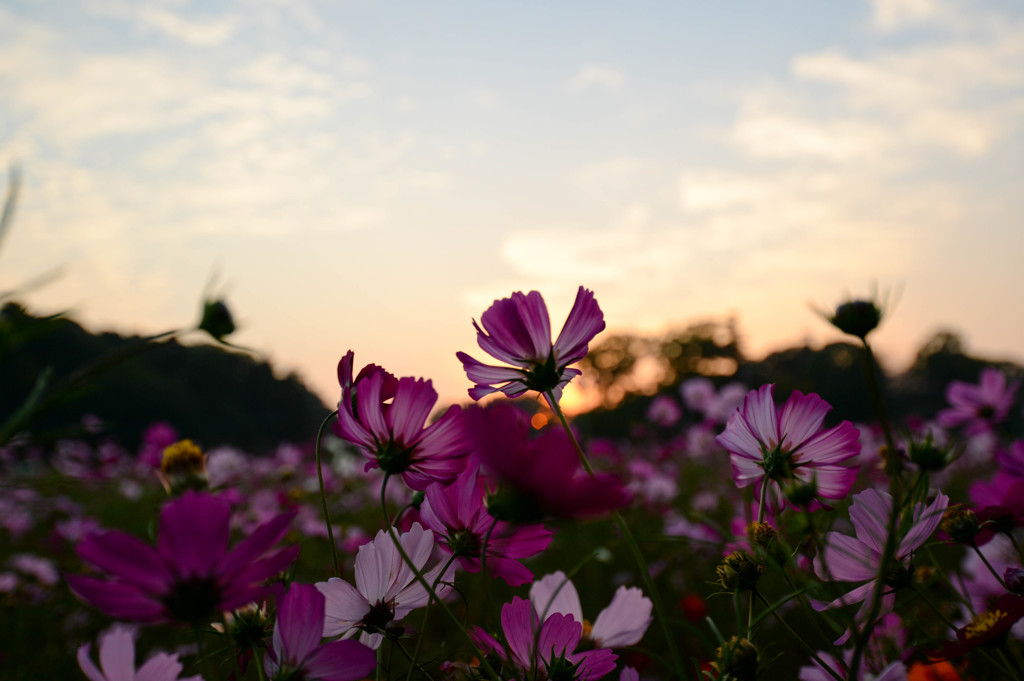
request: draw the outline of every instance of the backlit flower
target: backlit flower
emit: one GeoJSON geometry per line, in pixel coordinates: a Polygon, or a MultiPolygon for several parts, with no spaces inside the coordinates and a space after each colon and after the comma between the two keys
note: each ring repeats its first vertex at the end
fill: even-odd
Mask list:
{"type": "MultiPolygon", "coordinates": [[[[912,555],[938,528],[948,504],[948,497],[940,493],[930,505],[915,504],[908,523],[900,523],[896,526],[907,529],[896,543],[892,563],[886,570],[884,584],[878,585],[879,568],[884,554],[893,502],[888,493],[875,489],[869,489],[854,496],[849,515],[856,533],[853,537],[837,532],[826,534],[824,551],[814,559],[814,570],[821,579],[850,582],[867,582],[829,603],[814,602],[815,609],[821,610],[864,602],[854,619],[862,624],[868,613],[875,588],[884,588],[880,615],[892,610],[895,590],[910,583],[909,565],[912,555]]],[[[835,644],[842,645],[852,633],[849,629],[835,644]]]]}
{"type": "Polygon", "coordinates": [[[444,487],[436,483],[427,488],[425,501],[421,509],[421,518],[428,528],[435,532],[442,549],[458,557],[459,564],[469,572],[479,572],[484,554],[487,568],[495,577],[500,577],[513,587],[531,581],[534,574],[519,561],[540,553],[551,543],[552,532],[539,524],[513,525],[493,518],[485,506],[486,487],[478,474],[478,464],[471,464],[452,485],[444,487]]]}
{"type": "Polygon", "coordinates": [[[542,296],[537,290],[525,294],[516,291],[510,297],[495,301],[482,315],[480,324],[473,322],[476,329],[478,345],[489,355],[511,366],[486,365],[463,352],[456,353],[469,379],[476,384],[468,392],[474,400],[499,391],[512,399],[531,389],[546,395],[550,392],[557,403],[565,384],[582,372],[567,367],[587,356],[589,340],[605,328],[604,316],[591,291],[580,286],[574,304],[556,341],[552,344],[549,314],[542,296]]]}
{"type": "Polygon", "coordinates": [[[584,619],[578,593],[569,578],[561,571],[557,571],[534,582],[528,595],[539,617],[544,618],[555,613],[572,616],[574,620],[583,624],[583,638],[588,640],[596,647],[618,648],[638,644],[652,621],[652,603],[639,588],[621,586],[617,589],[609,606],[602,610],[592,624],[584,619]]]}
{"type": "Polygon", "coordinates": [[[294,513],[280,514],[258,527],[229,551],[231,509],[226,501],[208,494],[190,491],[163,506],[160,514],[158,544],[155,550],[134,536],[118,531],[91,533],[75,549],[81,557],[107,573],[110,580],[78,575],[66,576],[71,589],[82,599],[116,618],[138,621],[158,621],[175,620],[195,625],[207,623],[222,611],[232,610],[259,599],[264,592],[263,583],[283,570],[295,560],[300,548],[292,546],[270,554],[271,547],[279,541],[288,529],[294,513]]]}
{"type": "Polygon", "coordinates": [[[335,641],[321,645],[325,608],[325,598],[313,585],[293,583],[277,607],[277,618],[274,628],[271,648],[267,649],[265,667],[272,681],[298,679],[305,681],[353,681],[367,677],[376,667],[376,655],[372,649],[356,641],[335,641]]]}
{"type": "Polygon", "coordinates": [[[369,460],[365,469],[379,468],[388,474],[399,475],[411,489],[422,491],[432,482],[451,483],[464,467],[464,458],[467,452],[460,421],[462,414],[460,406],[452,405],[439,419],[427,426],[426,422],[438,398],[431,381],[409,377],[399,379],[375,365],[368,365],[353,379],[354,352],[350,351],[340,361],[338,371],[342,392],[336,431],[339,436],[355,444],[369,460]]]}
{"type": "Polygon", "coordinates": [[[91,645],[87,643],[77,650],[77,659],[81,670],[90,681],[202,681],[202,677],[198,675],[183,678],[179,677],[183,667],[176,654],[158,653],[152,656],[136,671],[135,666],[135,647],[134,638],[130,629],[120,625],[116,625],[99,636],[99,655],[100,667],[95,666],[90,654],[91,645]]]}
{"type": "Polygon", "coordinates": [[[502,665],[501,678],[528,679],[548,679],[560,681],[586,681],[600,678],[614,670],[617,657],[610,649],[599,649],[575,652],[581,641],[583,626],[572,615],[554,614],[548,616],[541,622],[529,600],[514,597],[511,603],[502,606],[501,623],[505,641],[505,645],[478,627],[471,632],[477,645],[500,658],[502,665]]]}
{"type": "Polygon", "coordinates": [[[1020,382],[1016,381],[1008,385],[1005,374],[997,369],[989,367],[982,371],[978,385],[957,381],[951,382],[946,391],[946,397],[951,406],[939,412],[937,419],[941,426],[948,428],[965,425],[965,432],[969,435],[976,435],[990,431],[993,425],[1005,420],[1011,406],[1020,382]]]}
{"type": "Polygon", "coordinates": [[[486,408],[473,408],[466,411],[466,423],[474,454],[486,470],[496,476],[499,490],[488,498],[488,509],[492,517],[515,522],[536,522],[546,517],[579,518],[592,517],[626,505],[631,501],[630,495],[620,480],[612,474],[588,475],[582,467],[573,445],[563,430],[549,429],[532,438],[529,418],[523,411],[508,403],[499,403],[486,408]]]}
{"type": "Polygon", "coordinates": [[[773,508],[781,507],[780,493],[785,486],[811,488],[814,498],[841,499],[846,497],[856,477],[857,469],[842,464],[860,453],[859,432],[848,420],[829,430],[821,430],[825,416],[832,407],[816,394],[805,395],[795,390],[780,410],[774,403],[774,384],[768,384],[747,394],[742,406],[736,410],[730,418],[723,433],[716,438],[719,444],[729,452],[736,484],[741,488],[756,483],[758,497],[765,477],[776,484],[773,508]]]}
{"type": "MultiPolygon", "coordinates": [[[[360,547],[355,560],[355,586],[338,578],[316,583],[316,587],[326,598],[325,618],[323,624],[323,636],[339,636],[349,638],[358,634],[361,642],[375,650],[379,646],[390,623],[402,620],[411,611],[426,605],[429,600],[428,590],[416,579],[415,573],[404,560],[387,533],[381,529],[372,542],[360,547]]],[[[415,523],[410,531],[399,536],[402,546],[419,572],[423,573],[427,583],[433,584],[440,574],[441,565],[428,571],[423,570],[433,551],[434,543],[432,532],[415,523]]],[[[454,565],[440,579],[436,594],[441,597],[449,592],[454,573],[454,565]]]]}

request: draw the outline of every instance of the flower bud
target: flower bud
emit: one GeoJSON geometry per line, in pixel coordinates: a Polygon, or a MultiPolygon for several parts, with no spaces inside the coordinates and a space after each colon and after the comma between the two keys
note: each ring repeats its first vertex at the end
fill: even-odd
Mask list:
{"type": "Polygon", "coordinates": [[[826,319],[843,332],[863,340],[868,334],[878,326],[882,318],[883,314],[874,301],[857,300],[844,303],[838,306],[834,314],[826,319]]]}
{"type": "Polygon", "coordinates": [[[1024,569],[1016,567],[1007,567],[1004,573],[1003,578],[1008,590],[1013,593],[1019,595],[1024,596],[1024,569]]]}
{"type": "Polygon", "coordinates": [[[760,565],[747,553],[743,551],[735,551],[724,558],[723,562],[716,567],[716,574],[719,584],[727,590],[741,591],[752,590],[756,585],[761,575],[762,570],[760,565]]]}
{"type": "Polygon", "coordinates": [[[201,319],[197,329],[205,331],[218,341],[233,333],[236,329],[231,312],[223,300],[208,300],[204,302],[201,319]]]}
{"type": "Polygon", "coordinates": [[[788,501],[798,508],[806,509],[815,501],[818,496],[818,490],[816,480],[812,480],[808,482],[803,482],[799,480],[795,480],[785,487],[784,493],[788,501]]]}
{"type": "Polygon", "coordinates": [[[209,484],[205,464],[205,456],[200,448],[188,439],[184,439],[169,446],[164,450],[158,476],[169,494],[176,496],[188,490],[203,490],[208,488],[209,484]]]}
{"type": "Polygon", "coordinates": [[[931,433],[929,433],[923,442],[911,442],[909,446],[909,460],[924,471],[935,472],[944,469],[952,460],[952,452],[933,443],[931,433]]]}
{"type": "Polygon", "coordinates": [[[721,680],[727,679],[731,681],[754,681],[758,675],[758,650],[749,640],[734,636],[722,644],[716,651],[716,660],[711,664],[717,673],[717,678],[721,680]]]}

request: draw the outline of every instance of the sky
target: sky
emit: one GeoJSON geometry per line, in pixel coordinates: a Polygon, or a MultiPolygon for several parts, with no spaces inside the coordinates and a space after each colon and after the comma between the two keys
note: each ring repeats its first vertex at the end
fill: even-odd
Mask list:
{"type": "Polygon", "coordinates": [[[749,357],[802,343],[819,345],[841,338],[813,311],[879,290],[899,299],[873,340],[884,364],[901,371],[934,331],[956,328],[974,355],[1024,361],[1024,318],[1018,301],[1024,278],[1024,3],[975,0],[656,2],[401,2],[289,0],[81,0],[1,0],[0,5],[0,187],[15,163],[24,177],[18,212],[0,244],[0,290],[9,290],[58,267],[58,278],[19,297],[35,312],[68,310],[89,328],[151,334],[195,322],[204,292],[225,296],[241,328],[233,341],[255,349],[283,374],[294,372],[329,404],[337,401],[336,362],[348,350],[397,374],[431,378],[445,403],[464,399],[469,385],[454,352],[462,349],[482,359],[471,323],[495,300],[518,290],[543,292],[558,332],[580,284],[594,291],[611,332],[658,333],[699,320],[736,318],[749,357]]]}

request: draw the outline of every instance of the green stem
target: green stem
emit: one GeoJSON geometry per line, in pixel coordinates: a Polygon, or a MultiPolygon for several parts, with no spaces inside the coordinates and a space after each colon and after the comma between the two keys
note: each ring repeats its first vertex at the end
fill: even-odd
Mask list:
{"type": "MultiPolygon", "coordinates": [[[[422,643],[424,639],[423,632],[427,631],[427,625],[429,620],[431,602],[430,600],[425,608],[420,630],[420,633],[411,659],[405,649],[399,646],[402,651],[410,659],[412,670],[419,668],[430,680],[430,675],[420,667],[418,667],[417,662],[421,649],[422,643]]],[[[442,578],[448,569],[457,558],[454,553],[445,564],[431,586],[430,592],[435,592],[442,578]]]]}
{"type": "Polygon", "coordinates": [[[971,541],[970,546],[983,562],[989,571],[1002,587],[1008,591],[1010,591],[1003,579],[995,570],[985,555],[980,550],[974,541],[971,541]]]}
{"type": "MultiPolygon", "coordinates": [[[[681,679],[684,678],[683,663],[675,640],[672,635],[660,596],[650,575],[649,569],[634,536],[625,520],[617,510],[613,510],[612,514],[624,537],[638,567],[641,579],[653,603],[656,616],[670,653],[674,673],[681,679]]],[[[551,391],[546,391],[545,396],[573,444],[584,469],[592,477],[596,476],[580,444],[568,423],[560,406],[551,391]]]]}
{"type": "Polygon", "coordinates": [[[341,573],[339,560],[326,498],[325,487],[322,469],[321,448],[321,444],[322,436],[326,427],[331,420],[338,415],[338,410],[335,410],[322,421],[317,434],[315,450],[317,471],[318,475],[319,489],[324,517],[327,528],[335,576],[341,578],[341,573]]]}
{"type": "Polygon", "coordinates": [[[253,657],[257,670],[257,674],[259,681],[266,681],[267,678],[263,663],[262,657],[260,656],[259,651],[254,649],[253,652],[253,657]]]}
{"type": "Polygon", "coordinates": [[[413,562],[404,548],[387,512],[386,495],[386,487],[391,475],[386,472],[381,486],[380,499],[381,508],[385,519],[386,529],[403,561],[408,565],[418,583],[427,590],[428,601],[427,606],[436,601],[452,622],[456,626],[473,648],[484,670],[493,681],[501,681],[499,676],[487,661],[485,655],[471,638],[465,627],[454,614],[443,599],[439,598],[420,570],[413,562]]]}
{"type": "Polygon", "coordinates": [[[845,681],[845,679],[829,665],[824,662],[813,649],[789,624],[765,598],[761,593],[754,589],[752,593],[751,601],[755,596],[761,600],[768,609],[768,610],[791,634],[817,664],[827,673],[838,681],[845,681]]]}

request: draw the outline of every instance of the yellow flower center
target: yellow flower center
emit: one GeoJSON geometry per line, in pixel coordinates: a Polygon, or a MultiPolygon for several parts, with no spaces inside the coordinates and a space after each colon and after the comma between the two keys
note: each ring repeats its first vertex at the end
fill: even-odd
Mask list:
{"type": "Polygon", "coordinates": [[[593,627],[592,623],[588,620],[584,619],[582,623],[582,639],[590,639],[593,627]]]}
{"type": "Polygon", "coordinates": [[[979,638],[987,633],[1007,615],[999,610],[995,610],[981,613],[965,628],[965,638],[970,639],[979,638]]]}
{"type": "Polygon", "coordinates": [[[204,460],[202,450],[189,439],[184,439],[169,446],[164,450],[161,465],[161,470],[165,475],[177,472],[200,470],[204,469],[204,460]]]}

